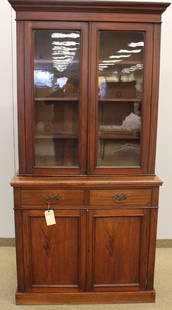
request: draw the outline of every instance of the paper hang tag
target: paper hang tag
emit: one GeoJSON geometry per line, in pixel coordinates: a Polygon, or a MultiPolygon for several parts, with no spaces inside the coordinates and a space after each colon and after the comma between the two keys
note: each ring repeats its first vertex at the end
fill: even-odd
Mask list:
{"type": "Polygon", "coordinates": [[[53,225],[56,224],[55,216],[54,215],[54,211],[52,210],[46,210],[45,213],[45,217],[47,226],[53,225]]]}

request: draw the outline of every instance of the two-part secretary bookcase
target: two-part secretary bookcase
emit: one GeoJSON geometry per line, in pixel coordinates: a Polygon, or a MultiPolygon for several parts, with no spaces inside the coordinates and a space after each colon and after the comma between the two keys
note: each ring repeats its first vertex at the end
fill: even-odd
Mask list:
{"type": "Polygon", "coordinates": [[[18,107],[19,141],[19,174],[11,181],[14,189],[18,286],[16,296],[17,304],[76,303],[150,302],[155,300],[153,282],[159,185],[163,182],[154,175],[157,119],[161,13],[168,7],[168,3],[106,2],[99,1],[9,0],[16,12],[17,28],[18,107]],[[50,226],[46,225],[44,213],[49,208],[54,209],[57,224],[50,226]]]}

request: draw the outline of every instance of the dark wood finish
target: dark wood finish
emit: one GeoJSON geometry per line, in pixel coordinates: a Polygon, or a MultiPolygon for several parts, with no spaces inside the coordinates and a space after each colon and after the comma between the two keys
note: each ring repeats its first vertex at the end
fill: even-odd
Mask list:
{"type": "Polygon", "coordinates": [[[83,21],[87,21],[91,22],[94,21],[100,22],[100,20],[104,21],[119,22],[130,22],[141,23],[139,22],[148,23],[160,23],[161,21],[161,17],[157,14],[151,14],[123,13],[100,13],[98,14],[93,12],[89,12],[86,14],[83,12],[42,12],[36,11],[38,12],[30,11],[32,12],[24,11],[17,11],[16,16],[17,21],[38,20],[42,20],[47,21],[52,20],[57,21],[65,21],[63,20],[74,21],[78,20],[83,21]]]}
{"type": "MultiPolygon", "coordinates": [[[[160,31],[161,15],[170,3],[148,2],[89,1],[25,0],[8,0],[16,12],[17,34],[18,111],[19,153],[19,175],[12,179],[11,184],[14,188],[14,202],[16,241],[17,272],[18,284],[16,296],[16,304],[58,304],[155,302],[155,293],[153,284],[154,276],[155,254],[159,188],[163,183],[154,173],[157,124],[159,63],[160,49],[160,31]],[[34,97],[33,86],[33,58],[34,54],[33,29],[81,30],[80,67],[79,77],[80,85],[79,95],[65,97],[45,97],[44,91],[34,97]],[[113,98],[114,94],[109,93],[112,98],[99,98],[97,81],[98,49],[98,30],[111,30],[136,32],[141,31],[145,33],[144,59],[138,62],[144,65],[144,82],[143,99],[138,99],[134,86],[125,88],[124,98],[113,98]],[[127,140],[132,144],[141,142],[141,159],[137,166],[97,166],[97,139],[104,143],[127,140]],[[108,104],[111,111],[117,114],[120,108],[125,117],[133,111],[134,103],[138,103],[142,116],[142,124],[141,133],[127,131],[126,135],[122,135],[119,130],[115,132],[98,132],[98,104],[108,104]],[[42,105],[52,104],[60,116],[64,104],[64,113],[67,117],[66,134],[62,134],[56,130],[48,135],[38,130],[35,135],[34,108],[36,104],[38,115],[42,105]],[[65,144],[62,163],[67,166],[35,167],[34,142],[50,142],[51,138],[65,144]],[[68,166],[71,154],[70,143],[76,143],[78,138],[79,166],[68,166]],[[50,226],[46,225],[44,214],[48,207],[54,210],[57,224],[50,226]],[[79,105],[79,128],[77,134],[70,123],[72,110],[77,111],[79,105]]],[[[137,64],[135,59],[122,61],[121,64],[128,66],[137,64]]],[[[42,120],[36,114],[36,120],[42,120]]]]}
{"type": "Polygon", "coordinates": [[[109,1],[80,1],[68,1],[70,0],[65,1],[45,0],[41,1],[37,0],[9,0],[13,8],[17,11],[46,11],[44,12],[53,11],[66,11],[66,7],[69,12],[77,12],[75,11],[84,12],[96,12],[100,13],[102,11],[103,13],[108,12],[128,13],[144,13],[161,14],[171,4],[169,3],[149,2],[145,2],[141,3],[136,1],[137,2],[123,2],[117,1],[113,2],[109,1]]]}
{"type": "Polygon", "coordinates": [[[151,204],[151,190],[149,189],[125,189],[125,188],[121,190],[116,189],[112,190],[94,190],[90,191],[90,204],[96,206],[102,206],[100,205],[107,206],[107,205],[114,206],[146,206],[151,204]],[[119,201],[114,199],[113,198],[115,194],[122,194],[126,195],[126,199],[124,200],[119,201]]]}
{"type": "Polygon", "coordinates": [[[152,84],[151,113],[151,121],[150,140],[149,151],[150,153],[149,158],[148,169],[148,173],[153,173],[154,171],[155,164],[156,144],[157,128],[158,110],[158,106],[159,86],[159,76],[160,56],[160,39],[161,35],[160,30],[160,25],[154,25],[154,41],[153,58],[153,62],[152,66],[153,70],[152,74],[153,74],[152,80],[152,84]]]}
{"type": "Polygon", "coordinates": [[[90,254],[89,261],[89,288],[93,291],[115,291],[142,290],[146,288],[147,282],[147,273],[148,241],[148,221],[149,211],[140,210],[98,210],[90,212],[89,235],[90,240],[89,245],[90,254]]]}
{"type": "Polygon", "coordinates": [[[81,291],[84,289],[85,281],[85,220],[82,214],[82,211],[75,211],[63,210],[55,211],[56,225],[48,226],[46,224],[44,215],[44,211],[29,210],[23,212],[24,263],[25,269],[25,287],[27,292],[70,292],[81,291]]]}
{"type": "Polygon", "coordinates": [[[17,56],[18,54],[17,61],[17,92],[18,112],[18,134],[19,162],[19,173],[21,173],[26,170],[26,136],[25,129],[26,131],[25,124],[25,103],[24,82],[25,71],[24,58],[25,51],[24,46],[24,23],[21,21],[17,23],[17,56]]]}

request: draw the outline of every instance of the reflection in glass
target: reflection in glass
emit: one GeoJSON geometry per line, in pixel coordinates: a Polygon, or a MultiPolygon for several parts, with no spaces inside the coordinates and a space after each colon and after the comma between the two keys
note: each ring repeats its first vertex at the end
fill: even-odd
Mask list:
{"type": "Polygon", "coordinates": [[[143,84],[143,73],[144,41],[144,34],[140,32],[112,31],[101,31],[100,34],[99,62],[99,98],[142,98],[143,84]]]}
{"type": "Polygon", "coordinates": [[[74,97],[78,97],[79,79],[79,68],[80,46],[80,31],[58,30],[60,31],[52,30],[34,30],[35,47],[34,68],[34,75],[35,97],[74,97]]]}
{"type": "Polygon", "coordinates": [[[99,76],[98,80],[99,86],[99,123],[98,134],[99,138],[98,143],[97,166],[140,166],[140,143],[141,121],[141,111],[143,92],[143,78],[144,44],[144,33],[140,32],[120,31],[100,31],[99,42],[99,76]]]}

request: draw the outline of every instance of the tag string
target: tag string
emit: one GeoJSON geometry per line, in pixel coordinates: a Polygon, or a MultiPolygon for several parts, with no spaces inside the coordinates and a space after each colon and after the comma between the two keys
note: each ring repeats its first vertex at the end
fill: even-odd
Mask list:
{"type": "Polygon", "coordinates": [[[48,202],[48,208],[46,209],[50,210],[50,204],[48,202]]]}

